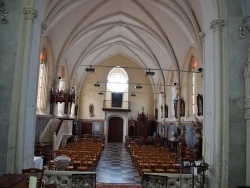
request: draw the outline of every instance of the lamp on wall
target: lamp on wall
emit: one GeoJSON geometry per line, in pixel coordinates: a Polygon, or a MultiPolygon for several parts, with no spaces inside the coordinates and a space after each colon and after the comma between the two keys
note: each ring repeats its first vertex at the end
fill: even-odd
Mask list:
{"type": "Polygon", "coordinates": [[[95,72],[95,69],[91,64],[88,69],[88,67],[84,70],[87,72],[95,72]]]}
{"type": "Polygon", "coordinates": [[[3,0],[0,2],[0,12],[1,22],[2,24],[6,24],[8,22],[6,18],[7,16],[7,12],[5,8],[5,4],[4,4],[3,0]]]}
{"type": "Polygon", "coordinates": [[[103,95],[103,92],[101,91],[97,94],[102,95],[103,95]]]}
{"type": "Polygon", "coordinates": [[[155,72],[150,71],[150,69],[148,69],[147,71],[146,69],[145,76],[154,76],[155,72]]]}

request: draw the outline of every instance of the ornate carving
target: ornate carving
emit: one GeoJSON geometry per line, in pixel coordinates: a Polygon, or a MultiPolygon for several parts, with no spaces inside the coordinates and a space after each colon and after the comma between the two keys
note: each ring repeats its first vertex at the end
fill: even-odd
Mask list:
{"type": "Polygon", "coordinates": [[[250,120],[250,110],[248,108],[245,113],[244,119],[245,118],[246,120],[250,120]]]}
{"type": "Polygon", "coordinates": [[[247,98],[243,101],[245,101],[245,114],[244,118],[248,120],[250,119],[250,98],[247,98]]]}
{"type": "Polygon", "coordinates": [[[54,102],[56,103],[61,102],[59,103],[65,102],[65,106],[64,113],[67,114],[68,109],[68,105],[70,102],[70,109],[73,102],[74,104],[75,102],[75,90],[72,90],[71,93],[63,91],[64,90],[53,92],[52,88],[50,94],[51,113],[52,113],[53,109],[53,106],[52,106],[54,102]]]}
{"type": "Polygon", "coordinates": [[[250,98],[247,98],[243,101],[245,101],[245,109],[250,109],[250,98]]]}
{"type": "Polygon", "coordinates": [[[250,77],[250,63],[247,63],[244,69],[244,77],[247,78],[245,77],[250,77]]]}
{"type": "Polygon", "coordinates": [[[203,32],[205,31],[201,32],[200,31],[199,36],[202,42],[203,41],[204,43],[205,36],[205,32],[203,32]]]}
{"type": "Polygon", "coordinates": [[[224,25],[225,27],[225,23],[224,20],[217,19],[219,20],[215,20],[211,22],[210,27],[212,29],[215,31],[222,31],[223,27],[224,25]]]}
{"type": "Polygon", "coordinates": [[[26,9],[25,7],[23,12],[25,15],[25,19],[29,19],[34,20],[36,18],[37,18],[38,11],[37,10],[30,7],[26,7],[26,9]]]}
{"type": "Polygon", "coordinates": [[[44,22],[42,22],[41,27],[41,32],[44,34],[47,29],[47,24],[44,22]]]}

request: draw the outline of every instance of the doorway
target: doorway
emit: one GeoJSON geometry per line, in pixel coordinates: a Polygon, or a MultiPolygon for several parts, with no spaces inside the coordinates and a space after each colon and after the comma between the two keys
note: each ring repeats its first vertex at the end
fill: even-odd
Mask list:
{"type": "Polygon", "coordinates": [[[118,117],[113,117],[109,119],[108,137],[108,142],[113,142],[122,143],[123,139],[123,119],[118,117]]]}

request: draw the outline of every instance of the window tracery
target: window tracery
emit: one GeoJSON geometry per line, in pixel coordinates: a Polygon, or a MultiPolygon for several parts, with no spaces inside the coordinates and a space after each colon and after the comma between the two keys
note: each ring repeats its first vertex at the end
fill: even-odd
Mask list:
{"type": "Polygon", "coordinates": [[[46,105],[48,90],[47,92],[48,76],[48,67],[47,56],[47,52],[45,48],[40,52],[40,60],[39,71],[38,84],[37,101],[37,113],[40,115],[46,114],[46,105]]]}

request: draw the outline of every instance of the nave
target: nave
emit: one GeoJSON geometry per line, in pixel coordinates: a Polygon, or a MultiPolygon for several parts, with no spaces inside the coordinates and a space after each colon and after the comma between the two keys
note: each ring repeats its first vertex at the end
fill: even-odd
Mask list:
{"type": "Polygon", "coordinates": [[[97,179],[97,183],[117,183],[132,184],[136,184],[140,185],[141,183],[141,178],[137,170],[133,165],[131,158],[124,144],[120,143],[115,143],[107,142],[109,143],[105,143],[105,146],[98,164],[96,170],[97,179]]]}

